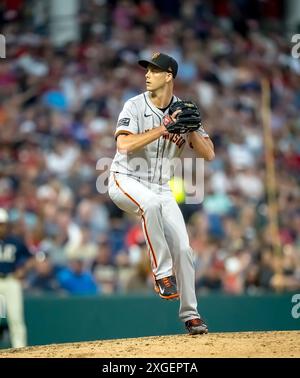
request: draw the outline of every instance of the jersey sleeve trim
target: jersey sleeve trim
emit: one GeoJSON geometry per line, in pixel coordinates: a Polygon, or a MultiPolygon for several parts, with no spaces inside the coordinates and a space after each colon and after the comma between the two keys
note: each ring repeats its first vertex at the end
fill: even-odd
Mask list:
{"type": "MultiPolygon", "coordinates": [[[[189,145],[190,148],[193,149],[194,149],[193,144],[192,146],[192,142],[190,142],[189,145]]],[[[203,136],[204,139],[210,139],[210,137],[208,136],[203,136]]]]}
{"type": "Polygon", "coordinates": [[[118,130],[115,134],[115,141],[119,135],[131,135],[134,133],[127,131],[129,130],[118,130]]]}

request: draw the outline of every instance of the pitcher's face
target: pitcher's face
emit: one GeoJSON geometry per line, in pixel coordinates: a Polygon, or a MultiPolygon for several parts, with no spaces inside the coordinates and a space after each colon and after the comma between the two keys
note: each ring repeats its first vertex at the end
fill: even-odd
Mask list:
{"type": "Polygon", "coordinates": [[[165,86],[172,80],[172,74],[168,72],[162,70],[154,66],[149,64],[147,68],[147,71],[145,75],[146,81],[146,88],[147,90],[152,92],[164,87],[165,86]]]}

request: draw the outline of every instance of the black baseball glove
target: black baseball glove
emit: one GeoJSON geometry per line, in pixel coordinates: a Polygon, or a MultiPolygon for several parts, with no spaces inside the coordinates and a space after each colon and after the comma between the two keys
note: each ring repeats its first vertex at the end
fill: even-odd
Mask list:
{"type": "Polygon", "coordinates": [[[198,130],[201,126],[201,116],[199,110],[197,106],[194,102],[190,101],[178,101],[174,103],[169,107],[169,115],[163,116],[163,123],[169,133],[179,134],[183,134],[194,131],[198,130]],[[177,109],[181,111],[175,116],[175,120],[171,117],[177,109]]]}

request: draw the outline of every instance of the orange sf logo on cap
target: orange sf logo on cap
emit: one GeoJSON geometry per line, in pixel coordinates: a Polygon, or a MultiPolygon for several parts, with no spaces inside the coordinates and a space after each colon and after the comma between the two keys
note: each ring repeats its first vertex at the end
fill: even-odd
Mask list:
{"type": "Polygon", "coordinates": [[[156,59],[156,57],[157,59],[160,54],[159,52],[155,52],[152,56],[152,60],[156,59]]]}

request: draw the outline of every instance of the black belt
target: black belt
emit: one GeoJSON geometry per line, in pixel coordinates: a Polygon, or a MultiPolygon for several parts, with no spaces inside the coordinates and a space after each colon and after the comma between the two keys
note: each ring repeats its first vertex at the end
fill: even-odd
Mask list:
{"type": "Polygon", "coordinates": [[[5,278],[10,274],[8,273],[4,273],[0,272],[0,278],[5,278]]]}

